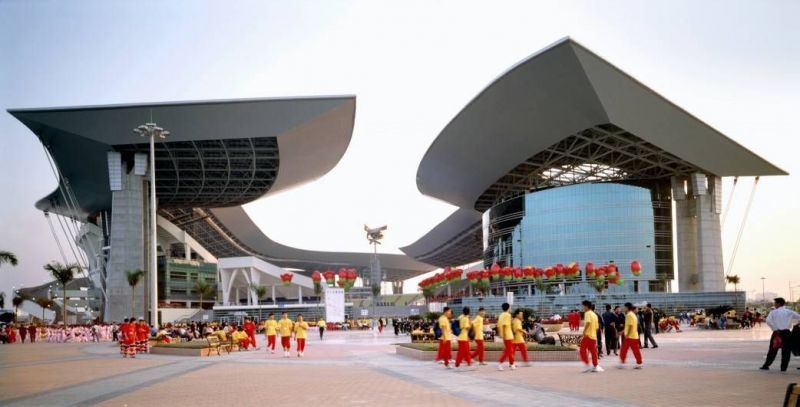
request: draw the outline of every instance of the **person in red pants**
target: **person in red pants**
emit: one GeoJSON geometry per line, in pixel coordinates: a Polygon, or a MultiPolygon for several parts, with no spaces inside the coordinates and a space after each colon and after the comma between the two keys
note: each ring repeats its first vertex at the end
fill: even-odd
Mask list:
{"type": "Polygon", "coordinates": [[[498,334],[504,342],[504,351],[499,361],[498,370],[503,371],[503,363],[508,360],[510,369],[515,371],[516,367],[514,363],[514,354],[512,322],[512,318],[509,312],[510,305],[507,303],[503,303],[501,307],[503,311],[498,318],[497,327],[498,334]]]}
{"type": "Polygon", "coordinates": [[[276,339],[277,331],[277,322],[275,319],[274,313],[270,312],[268,316],[268,320],[264,322],[265,333],[267,340],[267,347],[273,355],[275,352],[276,339]]]}
{"type": "Polygon", "coordinates": [[[451,348],[452,330],[450,320],[452,317],[452,312],[450,307],[444,307],[443,312],[438,321],[439,327],[441,331],[441,335],[439,341],[437,360],[442,360],[445,368],[450,369],[452,368],[449,363],[452,357],[451,352],[451,348]]]}
{"type": "MultiPolygon", "coordinates": [[[[140,319],[138,325],[135,326],[136,331],[136,335],[137,353],[149,353],[148,339],[150,335],[150,329],[148,325],[144,320],[145,319],[140,319]]],[[[132,324],[135,324],[135,319],[133,319],[132,324]]]]}
{"type": "Polygon", "coordinates": [[[296,320],[294,324],[294,332],[297,343],[297,357],[304,357],[304,351],[307,337],[307,333],[309,326],[301,314],[298,314],[296,320]]]}
{"type": "Polygon", "coordinates": [[[525,331],[522,326],[523,314],[523,310],[517,309],[514,313],[514,318],[512,322],[512,328],[514,335],[513,343],[514,349],[519,351],[525,367],[531,366],[528,359],[527,348],[525,337],[525,331]]]}
{"type": "Polygon", "coordinates": [[[471,322],[469,317],[470,313],[470,307],[464,307],[461,315],[459,318],[459,327],[460,331],[457,339],[458,347],[455,365],[457,370],[465,360],[468,367],[472,367],[472,359],[470,351],[470,343],[469,334],[471,327],[471,322]]]}
{"type": "Polygon", "coordinates": [[[471,355],[471,359],[477,359],[480,365],[486,365],[484,360],[485,354],[485,346],[483,328],[483,322],[485,311],[483,307],[479,307],[478,314],[472,321],[471,324],[474,337],[476,344],[476,350],[471,355]]]}
{"type": "Polygon", "coordinates": [[[602,372],[603,368],[598,365],[597,333],[599,328],[599,321],[597,315],[592,309],[592,305],[591,301],[585,300],[582,302],[584,314],[584,324],[583,337],[580,343],[579,351],[580,357],[585,366],[583,372],[602,372]],[[589,362],[589,353],[591,356],[591,365],[589,362]]]}
{"type": "Polygon", "coordinates": [[[135,318],[131,318],[129,319],[125,319],[123,324],[120,327],[121,338],[120,343],[121,351],[123,358],[128,357],[135,358],[137,351],[137,327],[135,318]]]}
{"type": "Polygon", "coordinates": [[[638,319],[635,311],[635,307],[629,302],[625,303],[626,313],[623,334],[623,340],[620,353],[620,363],[617,367],[621,369],[625,367],[626,356],[629,349],[632,351],[636,361],[635,369],[642,369],[642,358],[640,348],[638,329],[638,319]]]}
{"type": "Polygon", "coordinates": [[[248,317],[243,324],[243,328],[244,332],[248,335],[250,345],[257,350],[258,348],[256,345],[256,325],[254,322],[252,317],[248,317]]]}
{"type": "Polygon", "coordinates": [[[288,318],[288,313],[283,311],[281,319],[278,322],[278,330],[280,334],[281,338],[281,343],[283,350],[285,359],[290,357],[291,339],[292,333],[294,329],[294,325],[292,321],[288,318]]]}

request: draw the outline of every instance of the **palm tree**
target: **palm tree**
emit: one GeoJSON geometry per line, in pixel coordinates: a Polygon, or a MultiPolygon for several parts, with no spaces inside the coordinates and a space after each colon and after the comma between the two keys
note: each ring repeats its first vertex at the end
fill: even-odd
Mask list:
{"type": "Polygon", "coordinates": [[[200,296],[200,309],[203,310],[203,299],[204,297],[213,295],[215,289],[213,285],[209,284],[202,278],[198,278],[193,288],[200,296]]]}
{"type": "Polygon", "coordinates": [[[135,311],[134,309],[135,289],[136,285],[139,283],[140,279],[144,276],[145,272],[140,269],[134,270],[126,271],[126,278],[131,289],[131,314],[129,315],[134,315],[135,311]]]}
{"type": "MultiPolygon", "coordinates": [[[[740,279],[738,275],[730,275],[725,277],[727,282],[727,283],[735,285],[734,286],[734,291],[737,292],[738,290],[738,284],[740,283],[740,279]]],[[[738,299],[737,297],[735,307],[738,305],[738,299]]]]}
{"type": "Polygon", "coordinates": [[[67,288],[67,284],[73,280],[75,271],[76,273],[81,267],[77,264],[67,264],[65,265],[55,261],[44,266],[44,269],[49,272],[55,280],[61,284],[62,288],[62,300],[63,322],[66,326],[67,320],[67,299],[66,294],[67,288]]]}
{"type": "Polygon", "coordinates": [[[14,318],[15,323],[16,321],[19,306],[25,301],[25,297],[20,295],[16,295],[12,300],[12,305],[13,305],[15,309],[14,318]]]}
{"type": "Polygon", "coordinates": [[[260,285],[252,285],[251,283],[250,287],[257,299],[257,303],[259,307],[259,319],[261,319],[261,308],[260,301],[266,296],[267,290],[266,286],[260,285]]]}
{"type": "Polygon", "coordinates": [[[45,309],[50,308],[54,303],[54,301],[48,298],[44,297],[40,297],[35,300],[35,303],[41,307],[42,309],[42,316],[41,321],[44,322],[45,318],[45,309]]]}
{"type": "Polygon", "coordinates": [[[18,264],[18,260],[15,254],[11,252],[7,251],[0,251],[0,266],[4,263],[8,263],[12,266],[17,266],[18,264]]]}
{"type": "Polygon", "coordinates": [[[0,292],[0,309],[3,309],[5,305],[5,292],[0,292]]]}

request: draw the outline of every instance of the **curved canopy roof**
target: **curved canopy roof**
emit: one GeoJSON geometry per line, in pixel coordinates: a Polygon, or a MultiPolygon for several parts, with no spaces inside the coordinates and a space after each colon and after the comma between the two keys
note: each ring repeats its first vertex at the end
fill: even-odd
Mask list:
{"type": "Polygon", "coordinates": [[[653,147],[676,158],[702,172],[719,176],[787,175],[784,171],[743,147],[653,91],[573,40],[566,38],[524,60],[499,77],[475,97],[441,132],[424,156],[417,173],[417,186],[423,194],[438,198],[463,208],[475,207],[482,194],[521,163],[572,135],[609,123],[653,147]]]}
{"type": "Polygon", "coordinates": [[[461,208],[416,242],[401,249],[417,259],[441,266],[467,263],[481,259],[482,246],[475,248],[474,238],[465,233],[471,222],[477,222],[482,212],[505,199],[537,189],[583,182],[659,179],[699,172],[719,176],[748,176],[787,175],[784,171],[748,150],[674,104],[573,40],[565,38],[520,62],[496,79],[463,108],[441,132],[424,155],[417,172],[417,186],[422,193],[456,205],[461,208]],[[452,260],[470,260],[460,263],[445,263],[452,260]]]}
{"type": "MultiPolygon", "coordinates": [[[[111,202],[106,151],[118,151],[124,154],[149,151],[148,143],[131,130],[146,122],[154,122],[171,133],[167,140],[156,140],[156,179],[161,207],[207,207],[240,205],[265,195],[310,181],[327,173],[341,159],[349,144],[354,123],[355,96],[228,100],[35,109],[10,109],[10,113],[33,131],[51,155],[61,175],[61,187],[68,181],[81,213],[68,215],[84,218],[93,213],[110,208],[111,202]]],[[[62,194],[58,189],[36,204],[40,210],[64,211],[62,194]]]]}
{"type": "MultiPolygon", "coordinates": [[[[364,271],[369,270],[372,253],[329,252],[304,250],[283,245],[270,239],[252,220],[242,207],[228,207],[224,208],[187,210],[181,209],[165,209],[160,212],[165,218],[187,232],[215,257],[222,258],[254,256],[281,267],[300,269],[309,275],[314,270],[322,271],[344,267],[352,267],[364,271]]],[[[387,281],[404,280],[432,270],[432,266],[415,260],[405,255],[389,254],[379,254],[381,269],[387,274],[387,281]]]]}

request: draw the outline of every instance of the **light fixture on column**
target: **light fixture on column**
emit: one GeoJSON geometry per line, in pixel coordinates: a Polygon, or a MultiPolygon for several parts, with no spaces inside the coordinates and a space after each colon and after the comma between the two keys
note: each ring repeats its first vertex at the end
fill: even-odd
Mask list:
{"type": "Polygon", "coordinates": [[[156,123],[150,122],[139,126],[132,131],[141,136],[149,139],[150,165],[150,246],[149,254],[150,266],[150,291],[151,313],[150,324],[159,328],[158,311],[158,296],[157,273],[157,244],[156,240],[157,236],[156,219],[155,156],[155,138],[164,139],[171,133],[156,125],[156,123]]]}

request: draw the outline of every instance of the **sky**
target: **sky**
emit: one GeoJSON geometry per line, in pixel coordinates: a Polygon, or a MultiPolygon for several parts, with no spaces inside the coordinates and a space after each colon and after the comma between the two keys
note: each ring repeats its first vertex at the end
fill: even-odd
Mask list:
{"type": "MultiPolygon", "coordinates": [[[[513,64],[568,35],[707,123],[793,175],[764,178],[759,183],[731,273],[741,276],[740,288],[752,296],[764,289],[790,298],[790,281],[796,298],[800,296],[800,272],[793,270],[798,261],[800,166],[796,120],[800,103],[800,1],[674,1],[657,3],[629,1],[515,2],[476,3],[461,1],[348,2],[58,1],[0,0],[0,249],[16,252],[21,265],[0,269],[0,288],[9,298],[12,287],[37,285],[47,280],[42,265],[60,256],[45,219],[32,205],[57,187],[40,143],[29,130],[4,111],[10,108],[92,105],[214,99],[355,94],[358,102],[352,143],[339,164],[320,180],[246,205],[245,209],[272,239],[294,247],[335,251],[369,251],[361,225],[389,225],[381,251],[398,253],[455,210],[452,205],[421,195],[414,184],[418,163],[439,132],[476,94],[513,64]]],[[[745,177],[736,188],[723,227],[724,260],[727,268],[754,180],[745,177]]],[[[724,181],[725,204],[731,191],[731,180],[724,181]]]]}

